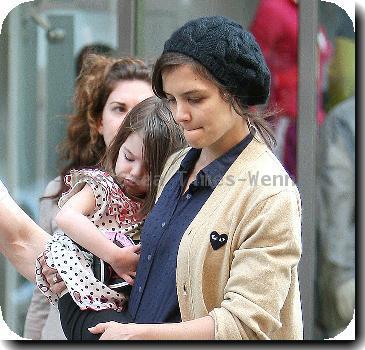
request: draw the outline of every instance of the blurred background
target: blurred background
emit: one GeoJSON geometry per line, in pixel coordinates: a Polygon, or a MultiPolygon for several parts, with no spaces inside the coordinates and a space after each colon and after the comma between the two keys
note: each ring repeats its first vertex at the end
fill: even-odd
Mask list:
{"type": "MultiPolygon", "coordinates": [[[[334,4],[315,0],[301,2],[292,0],[162,0],[37,0],[21,4],[11,11],[4,22],[0,37],[0,177],[13,197],[32,218],[37,222],[39,200],[47,183],[58,174],[61,164],[57,156],[57,145],[64,139],[66,131],[66,115],[72,111],[72,97],[76,72],[76,63],[82,49],[88,45],[106,45],[118,56],[133,55],[153,62],[162,50],[163,43],[175,29],[190,19],[206,15],[224,15],[232,18],[253,32],[262,48],[272,74],[272,90],[269,104],[279,112],[272,122],[279,141],[275,152],[299,187],[303,201],[303,256],[300,268],[301,289],[306,339],[320,339],[332,337],[344,329],[352,317],[355,299],[354,207],[355,131],[355,36],[352,23],[345,11],[334,4]],[[308,10],[309,16],[299,15],[308,10]]],[[[34,286],[23,278],[0,256],[0,303],[6,323],[19,335],[23,335],[24,321],[34,286]]]]}

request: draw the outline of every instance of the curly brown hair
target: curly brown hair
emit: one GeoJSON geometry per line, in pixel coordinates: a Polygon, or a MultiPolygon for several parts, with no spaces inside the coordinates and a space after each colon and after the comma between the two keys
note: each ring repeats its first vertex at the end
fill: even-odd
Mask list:
{"type": "Polygon", "coordinates": [[[74,104],[74,113],[68,116],[69,121],[66,140],[60,145],[59,150],[61,159],[67,161],[67,165],[59,172],[62,179],[62,184],[60,189],[55,195],[48,197],[58,199],[67,188],[63,180],[64,176],[72,169],[96,166],[105,153],[106,147],[103,137],[98,131],[102,116],[102,111],[109,96],[118,82],[122,80],[140,80],[151,84],[151,69],[141,60],[135,58],[127,57],[118,59],[97,54],[89,54],[84,58],[82,68],[80,73],[76,80],[75,92],[73,100],[74,104]]]}

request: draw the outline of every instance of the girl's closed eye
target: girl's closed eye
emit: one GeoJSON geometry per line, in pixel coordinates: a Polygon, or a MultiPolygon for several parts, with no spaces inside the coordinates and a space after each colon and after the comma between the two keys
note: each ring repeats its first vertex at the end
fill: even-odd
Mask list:
{"type": "Polygon", "coordinates": [[[125,152],[124,155],[124,156],[126,160],[130,162],[134,161],[134,159],[126,154],[125,152]]]}

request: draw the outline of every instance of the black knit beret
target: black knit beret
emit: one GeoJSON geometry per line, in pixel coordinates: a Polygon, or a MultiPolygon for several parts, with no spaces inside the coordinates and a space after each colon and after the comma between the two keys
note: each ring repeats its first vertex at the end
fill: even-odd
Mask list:
{"type": "Polygon", "coordinates": [[[230,93],[239,98],[243,105],[251,105],[264,104],[269,96],[270,84],[270,73],[260,48],[251,33],[242,28],[242,26],[232,20],[222,16],[214,16],[212,17],[204,17],[196,19],[190,21],[174,32],[171,36],[165,43],[163,53],[172,52],[180,53],[191,57],[204,66],[226,89],[230,93]]]}

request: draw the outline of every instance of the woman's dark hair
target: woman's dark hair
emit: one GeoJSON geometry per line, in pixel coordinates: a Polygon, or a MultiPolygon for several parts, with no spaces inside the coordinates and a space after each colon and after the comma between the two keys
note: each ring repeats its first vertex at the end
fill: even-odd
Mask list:
{"type": "Polygon", "coordinates": [[[276,144],[276,142],[274,134],[270,124],[266,119],[273,117],[274,112],[267,112],[260,110],[255,110],[251,107],[242,105],[238,96],[234,96],[228,91],[227,87],[223,86],[204,66],[192,58],[183,54],[172,52],[166,52],[159,57],[154,66],[152,78],[152,88],[155,94],[161,98],[166,98],[166,96],[163,88],[162,73],[175,69],[179,66],[184,65],[189,65],[196,74],[205,79],[215,84],[218,88],[222,98],[229,103],[238,114],[248,121],[249,128],[255,128],[271,150],[276,144]]]}
{"type": "Polygon", "coordinates": [[[105,56],[110,57],[115,57],[117,53],[115,49],[114,49],[110,46],[106,44],[100,43],[95,43],[93,44],[87,45],[83,47],[82,48],[77,55],[75,63],[76,65],[75,70],[76,68],[76,77],[80,74],[83,64],[84,61],[87,56],[91,54],[96,54],[105,56]]]}
{"type": "Polygon", "coordinates": [[[118,181],[115,171],[115,167],[121,147],[132,133],[137,132],[141,133],[143,140],[143,156],[149,176],[149,182],[147,191],[141,211],[145,216],[152,208],[156,198],[158,182],[165,164],[169,156],[175,152],[186,146],[182,129],[175,122],[172,115],[165,102],[154,96],[144,100],[138,104],[128,113],[119,129],[117,134],[109,147],[101,164],[104,169],[118,181]]]}
{"type": "Polygon", "coordinates": [[[151,83],[151,69],[142,60],[126,57],[118,59],[97,54],[88,54],[83,59],[83,63],[81,71],[76,81],[74,97],[74,113],[68,117],[69,121],[66,140],[59,147],[61,159],[67,161],[67,163],[60,172],[61,180],[61,188],[57,193],[51,196],[41,198],[49,198],[58,200],[63,192],[68,189],[64,182],[64,176],[72,169],[96,166],[105,154],[106,146],[103,137],[98,130],[102,118],[102,114],[106,101],[118,82],[137,80],[144,81],[149,84],[151,83]]]}

